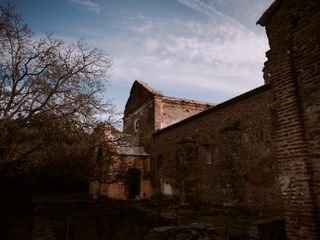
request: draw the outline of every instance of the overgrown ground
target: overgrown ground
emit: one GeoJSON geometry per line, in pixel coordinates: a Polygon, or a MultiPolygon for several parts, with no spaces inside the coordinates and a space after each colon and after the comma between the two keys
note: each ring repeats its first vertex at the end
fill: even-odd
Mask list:
{"type": "Polygon", "coordinates": [[[12,211],[12,205],[1,218],[1,239],[7,239],[62,240],[165,240],[169,239],[176,240],[223,240],[240,240],[244,239],[257,240],[285,240],[283,225],[280,217],[264,217],[251,215],[235,208],[210,205],[202,205],[192,206],[173,201],[165,200],[141,201],[117,201],[105,199],[94,201],[85,193],[83,194],[71,194],[37,195],[32,198],[33,203],[12,211]]]}

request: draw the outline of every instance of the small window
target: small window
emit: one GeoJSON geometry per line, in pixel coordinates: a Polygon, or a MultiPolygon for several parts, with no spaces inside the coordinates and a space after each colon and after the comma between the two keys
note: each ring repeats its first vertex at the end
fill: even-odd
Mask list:
{"type": "Polygon", "coordinates": [[[140,122],[139,119],[135,119],[134,123],[134,127],[135,131],[139,131],[138,130],[140,126],[140,122]]]}
{"type": "Polygon", "coordinates": [[[103,157],[103,151],[101,146],[99,146],[96,154],[96,162],[98,163],[102,163],[103,157]]]}
{"type": "Polygon", "coordinates": [[[200,146],[200,151],[199,155],[200,157],[200,161],[206,164],[212,164],[212,154],[211,149],[209,144],[205,144],[205,145],[200,146]]]}
{"type": "Polygon", "coordinates": [[[163,155],[161,154],[157,156],[157,165],[159,169],[162,165],[163,161],[163,155]]]}

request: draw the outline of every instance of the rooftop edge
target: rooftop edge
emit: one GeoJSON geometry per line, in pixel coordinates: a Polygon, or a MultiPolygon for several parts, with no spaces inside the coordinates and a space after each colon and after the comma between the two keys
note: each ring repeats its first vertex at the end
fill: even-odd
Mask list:
{"type": "Polygon", "coordinates": [[[208,114],[219,110],[223,108],[237,103],[241,101],[249,98],[254,96],[271,89],[271,88],[270,84],[266,84],[251,90],[247,92],[237,96],[219,104],[208,109],[204,111],[178,122],[167,127],[159,130],[152,134],[157,135],[167,131],[171,129],[189,122],[195,119],[199,118],[208,114]]]}
{"type": "Polygon", "coordinates": [[[280,5],[283,1],[284,0],[275,0],[270,6],[262,15],[256,23],[258,26],[258,24],[262,26],[266,26],[265,25],[269,20],[275,12],[279,7],[280,5]]]}

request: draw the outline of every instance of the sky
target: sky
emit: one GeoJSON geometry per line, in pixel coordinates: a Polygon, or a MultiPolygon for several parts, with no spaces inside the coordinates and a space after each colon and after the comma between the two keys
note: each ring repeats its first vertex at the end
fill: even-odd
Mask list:
{"type": "Polygon", "coordinates": [[[268,41],[263,27],[255,25],[257,21],[273,0],[53,0],[0,0],[0,3],[11,3],[16,5],[17,11],[28,24],[33,31],[40,36],[46,33],[50,33],[68,43],[73,43],[82,37],[92,46],[103,49],[114,60],[104,97],[112,100],[116,106],[118,111],[122,112],[129,95],[132,84],[136,79],[142,80],[155,89],[165,95],[193,99],[206,102],[219,103],[264,84],[262,73],[263,65],[266,60],[265,53],[269,48],[268,41]]]}

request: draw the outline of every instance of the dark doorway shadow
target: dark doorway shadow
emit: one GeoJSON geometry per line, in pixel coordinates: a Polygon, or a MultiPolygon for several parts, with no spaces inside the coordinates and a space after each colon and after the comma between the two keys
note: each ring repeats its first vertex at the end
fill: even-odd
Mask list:
{"type": "Polygon", "coordinates": [[[127,170],[125,177],[125,192],[127,199],[136,199],[140,194],[141,173],[141,171],[135,168],[131,168],[127,170]]]}

